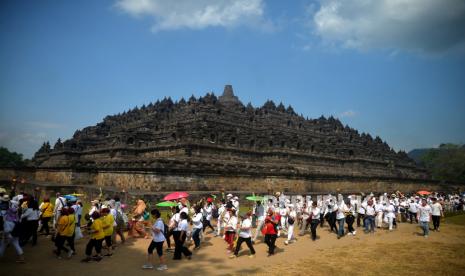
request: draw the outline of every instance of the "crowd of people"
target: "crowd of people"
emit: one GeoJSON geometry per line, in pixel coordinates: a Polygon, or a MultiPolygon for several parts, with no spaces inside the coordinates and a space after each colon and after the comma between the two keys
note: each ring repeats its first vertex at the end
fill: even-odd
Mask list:
{"type": "Polygon", "coordinates": [[[400,193],[373,195],[353,195],[287,196],[279,192],[272,196],[258,197],[241,209],[239,197],[231,194],[207,197],[191,202],[185,197],[178,199],[171,208],[168,217],[164,220],[160,209],[150,209],[149,204],[142,199],[137,200],[131,210],[118,197],[92,200],[90,209],[84,213],[82,201],[78,197],[56,194],[55,202],[51,202],[49,197],[44,197],[39,205],[39,197],[24,193],[14,194],[0,188],[0,229],[1,233],[0,256],[2,256],[7,246],[11,244],[17,252],[17,262],[24,262],[24,246],[30,242],[32,247],[36,245],[38,233],[44,235],[52,240],[55,248],[53,252],[56,258],[72,258],[77,254],[74,242],[87,236],[87,243],[81,262],[98,262],[113,255],[117,240],[123,245],[128,237],[151,239],[147,252],[147,261],[141,268],[154,270],[154,253],[156,249],[159,265],[155,268],[159,271],[168,269],[164,255],[165,252],[173,252],[173,260],[191,259],[194,252],[201,249],[205,234],[224,239],[229,258],[237,258],[244,242],[247,246],[250,258],[254,258],[256,253],[254,244],[262,240],[267,246],[267,255],[275,255],[278,238],[283,237],[283,244],[287,246],[297,241],[295,234],[302,236],[308,235],[313,242],[319,239],[318,232],[327,224],[327,229],[339,239],[344,237],[357,235],[357,229],[361,228],[368,234],[383,229],[393,231],[402,223],[418,223],[425,238],[430,234],[430,221],[434,231],[440,231],[441,218],[445,212],[465,210],[464,201],[465,195],[454,194],[406,195],[400,193]],[[191,241],[193,245],[192,251],[188,248],[191,241]]]}

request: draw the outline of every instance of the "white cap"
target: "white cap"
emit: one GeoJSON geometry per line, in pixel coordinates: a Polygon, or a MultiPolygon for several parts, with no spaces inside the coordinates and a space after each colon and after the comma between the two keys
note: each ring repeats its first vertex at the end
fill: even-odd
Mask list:
{"type": "Polygon", "coordinates": [[[233,197],[233,195],[232,194],[228,194],[227,197],[233,197]]]}

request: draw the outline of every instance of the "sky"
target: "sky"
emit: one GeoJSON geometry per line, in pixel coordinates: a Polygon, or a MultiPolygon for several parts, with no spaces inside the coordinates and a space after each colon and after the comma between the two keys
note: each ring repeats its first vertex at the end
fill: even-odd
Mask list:
{"type": "Polygon", "coordinates": [[[217,95],[221,94],[225,84],[231,84],[242,102],[259,107],[268,99],[292,106],[296,112],[310,118],[332,115],[351,127],[381,138],[396,150],[408,151],[417,148],[434,147],[442,143],[465,143],[465,0],[306,0],[284,1],[246,0],[196,0],[16,1],[0,1],[0,145],[30,158],[45,140],[53,145],[58,138],[70,139],[75,131],[98,123],[105,117],[170,96],[174,101],[194,95],[198,97],[212,91],[217,95]]]}

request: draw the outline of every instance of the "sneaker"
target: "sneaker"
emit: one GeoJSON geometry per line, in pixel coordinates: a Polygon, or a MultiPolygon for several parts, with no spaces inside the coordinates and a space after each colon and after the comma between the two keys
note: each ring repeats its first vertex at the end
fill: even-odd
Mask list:
{"type": "Polygon", "coordinates": [[[355,235],[356,235],[356,231],[353,231],[352,234],[355,235]]]}
{"type": "Polygon", "coordinates": [[[192,259],[192,255],[190,255],[186,257],[189,261],[190,260],[192,259]]]}
{"type": "Polygon", "coordinates": [[[255,258],[255,254],[252,254],[247,257],[251,258],[255,258]]]}
{"type": "Polygon", "coordinates": [[[83,262],[91,262],[92,260],[92,258],[88,257],[85,258],[80,261],[83,262]]]}
{"type": "Polygon", "coordinates": [[[149,264],[144,264],[142,267],[142,269],[153,269],[154,268],[153,265],[149,264]]]}
{"type": "Polygon", "coordinates": [[[71,258],[73,255],[74,251],[72,250],[70,250],[67,255],[67,258],[71,258]]]}
{"type": "Polygon", "coordinates": [[[428,238],[428,235],[424,235],[424,238],[428,238]]]}
{"type": "Polygon", "coordinates": [[[161,266],[157,267],[157,270],[160,271],[167,270],[168,269],[167,265],[159,265],[161,266]]]}
{"type": "Polygon", "coordinates": [[[108,253],[103,256],[110,257],[114,254],[110,253],[108,253]]]}
{"type": "Polygon", "coordinates": [[[289,241],[287,240],[283,243],[286,245],[290,244],[289,243],[289,241]]]}
{"type": "Polygon", "coordinates": [[[233,254],[229,256],[230,259],[234,259],[238,257],[237,256],[233,254]]]}
{"type": "Polygon", "coordinates": [[[354,235],[350,232],[346,235],[350,236],[354,235]]]}

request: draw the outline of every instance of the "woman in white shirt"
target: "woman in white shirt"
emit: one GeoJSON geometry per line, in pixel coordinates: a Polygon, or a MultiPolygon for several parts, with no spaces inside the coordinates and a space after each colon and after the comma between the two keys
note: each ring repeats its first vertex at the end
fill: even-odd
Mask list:
{"type": "Polygon", "coordinates": [[[343,236],[344,236],[345,215],[345,213],[349,210],[343,200],[337,207],[337,210],[336,219],[338,223],[338,227],[337,238],[339,239],[343,236]]]}
{"type": "Polygon", "coordinates": [[[141,268],[148,269],[153,269],[153,252],[155,248],[160,261],[160,266],[156,269],[160,271],[168,269],[164,260],[163,255],[163,245],[165,238],[164,231],[165,233],[165,227],[163,221],[160,217],[161,216],[159,210],[155,209],[151,211],[152,217],[156,220],[152,227],[152,240],[148,248],[148,263],[141,268]]]}
{"type": "Polygon", "coordinates": [[[34,247],[37,243],[37,236],[38,224],[40,213],[37,201],[33,199],[28,200],[28,208],[22,213],[20,221],[25,226],[23,235],[20,238],[20,246],[24,246],[32,236],[32,244],[34,247]]]}
{"type": "Polygon", "coordinates": [[[320,217],[321,212],[320,208],[317,206],[317,202],[313,202],[310,212],[311,220],[311,237],[313,241],[315,241],[317,236],[316,235],[316,230],[320,222],[321,216],[320,217]]]}
{"type": "Polygon", "coordinates": [[[394,204],[395,203],[391,200],[385,210],[386,212],[386,214],[385,214],[387,218],[389,227],[389,231],[392,231],[394,222],[396,217],[395,209],[394,204]]]}
{"type": "Polygon", "coordinates": [[[193,209],[195,209],[195,213],[192,219],[193,228],[193,232],[192,236],[195,245],[194,250],[196,250],[200,248],[200,239],[199,235],[203,227],[202,219],[203,221],[203,215],[200,206],[197,206],[193,209]]]}
{"type": "Polygon", "coordinates": [[[225,240],[228,244],[228,251],[230,254],[233,250],[233,246],[236,232],[237,228],[238,220],[236,214],[236,210],[232,208],[228,210],[229,216],[229,218],[225,226],[225,240]]]}
{"type": "Polygon", "coordinates": [[[205,219],[203,222],[203,231],[202,231],[203,233],[208,226],[212,231],[213,232],[215,232],[215,230],[213,226],[211,224],[212,213],[213,207],[212,203],[213,199],[211,198],[207,198],[207,202],[205,206],[204,205],[205,219]]]}
{"type": "Polygon", "coordinates": [[[230,258],[235,258],[237,257],[240,250],[240,248],[243,242],[247,242],[246,243],[250,251],[250,253],[249,257],[253,258],[254,256],[255,258],[255,251],[252,242],[251,236],[252,220],[251,222],[252,211],[248,211],[245,217],[242,221],[241,223],[239,235],[236,247],[233,255],[230,256],[230,258]]]}
{"type": "Polygon", "coordinates": [[[292,204],[290,204],[288,205],[289,211],[287,215],[287,220],[288,228],[287,239],[285,242],[286,246],[287,245],[295,240],[294,233],[294,226],[296,222],[297,218],[297,214],[292,204]]]}
{"type": "Polygon", "coordinates": [[[183,253],[186,258],[191,259],[192,254],[189,249],[185,246],[184,247],[184,243],[187,237],[187,233],[189,230],[188,221],[187,223],[188,216],[186,212],[181,212],[179,216],[180,217],[180,221],[177,226],[176,231],[173,232],[174,239],[175,241],[175,250],[173,260],[181,260],[181,253],[182,255],[183,253]]]}
{"type": "Polygon", "coordinates": [[[437,200],[437,198],[434,198],[432,199],[433,203],[431,206],[432,210],[432,217],[434,230],[432,231],[438,231],[439,233],[440,219],[442,215],[443,217],[443,210],[442,206],[437,200]]]}
{"type": "Polygon", "coordinates": [[[355,216],[356,212],[355,208],[355,204],[353,204],[353,201],[349,200],[347,206],[348,210],[346,213],[346,220],[345,218],[348,228],[348,235],[355,235],[356,233],[355,228],[354,230],[353,224],[355,220],[355,216]]]}
{"type": "Polygon", "coordinates": [[[383,223],[383,215],[386,202],[384,204],[379,200],[377,204],[375,204],[376,216],[376,226],[377,228],[381,228],[383,223]]]}

